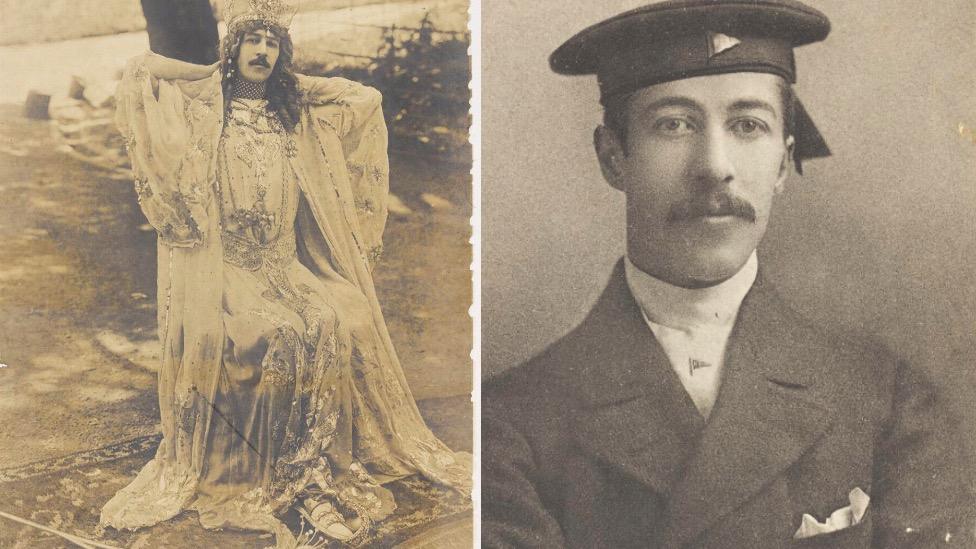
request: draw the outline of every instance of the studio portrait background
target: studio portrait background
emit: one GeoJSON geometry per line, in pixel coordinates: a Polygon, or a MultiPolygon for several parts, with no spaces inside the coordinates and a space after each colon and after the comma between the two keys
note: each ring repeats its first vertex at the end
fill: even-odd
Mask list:
{"type": "MultiPolygon", "coordinates": [[[[924,6],[910,0],[855,2],[839,0],[811,0],[807,3],[826,13],[834,25],[827,42],[797,49],[798,80],[796,88],[834,153],[831,158],[806,162],[803,176],[794,175],[775,204],[769,229],[759,251],[761,268],[790,305],[810,319],[838,330],[875,334],[898,354],[930,371],[964,418],[966,440],[976,440],[976,409],[971,404],[976,388],[976,285],[974,211],[976,204],[976,60],[976,5],[968,0],[950,0],[924,6]]],[[[524,361],[580,322],[606,284],[614,261],[624,253],[624,198],[604,182],[592,147],[592,134],[602,117],[595,77],[563,77],[550,72],[546,58],[560,43],[587,26],[645,2],[618,0],[605,2],[486,2],[483,7],[483,253],[482,368],[485,379],[524,361]]]]}

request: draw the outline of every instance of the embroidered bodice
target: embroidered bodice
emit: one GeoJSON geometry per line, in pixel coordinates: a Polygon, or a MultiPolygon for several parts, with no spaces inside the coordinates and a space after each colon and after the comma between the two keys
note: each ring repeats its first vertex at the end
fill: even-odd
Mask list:
{"type": "Polygon", "coordinates": [[[225,235],[230,235],[264,246],[275,241],[284,233],[291,235],[298,204],[299,189],[297,179],[288,160],[295,152],[294,142],[275,115],[266,110],[266,100],[234,99],[222,134],[218,151],[218,179],[220,194],[222,228],[225,235]]]}

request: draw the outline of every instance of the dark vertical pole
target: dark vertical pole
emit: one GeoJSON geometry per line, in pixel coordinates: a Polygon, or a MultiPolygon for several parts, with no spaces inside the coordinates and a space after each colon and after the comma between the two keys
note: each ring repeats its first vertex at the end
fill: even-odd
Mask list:
{"type": "Polygon", "coordinates": [[[151,50],[160,55],[198,64],[210,64],[218,60],[218,35],[217,24],[209,0],[141,0],[142,8],[147,24],[151,50]]]}

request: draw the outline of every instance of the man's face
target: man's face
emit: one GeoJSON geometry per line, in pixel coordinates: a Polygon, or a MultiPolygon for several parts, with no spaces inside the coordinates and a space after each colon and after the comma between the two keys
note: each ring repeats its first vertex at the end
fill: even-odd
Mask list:
{"type": "Polygon", "coordinates": [[[685,287],[701,287],[716,284],[734,275],[757,247],[767,226],[774,195],[780,192],[789,172],[793,139],[784,135],[783,81],[777,76],[757,73],[734,73],[685,79],[647,87],[633,94],[625,107],[626,139],[602,127],[596,134],[597,149],[605,176],[614,187],[626,193],[628,256],[639,268],[666,282],[685,287]]]}
{"type": "Polygon", "coordinates": [[[236,62],[240,74],[243,79],[251,82],[258,83],[266,81],[270,76],[279,56],[280,41],[274,33],[264,29],[258,29],[253,31],[249,31],[244,34],[236,62]]]}

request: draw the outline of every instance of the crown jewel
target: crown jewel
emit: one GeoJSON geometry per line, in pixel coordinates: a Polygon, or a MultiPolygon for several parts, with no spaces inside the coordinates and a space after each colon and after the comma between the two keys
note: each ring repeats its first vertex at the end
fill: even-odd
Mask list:
{"type": "Polygon", "coordinates": [[[287,31],[297,10],[297,9],[284,0],[227,0],[225,7],[225,18],[229,31],[246,22],[253,21],[261,21],[287,31]]]}

